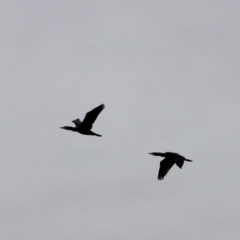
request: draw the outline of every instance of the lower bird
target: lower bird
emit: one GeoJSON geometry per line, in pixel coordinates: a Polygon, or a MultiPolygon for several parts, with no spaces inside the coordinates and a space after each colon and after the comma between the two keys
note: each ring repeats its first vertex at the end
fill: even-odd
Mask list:
{"type": "Polygon", "coordinates": [[[160,163],[160,166],[158,176],[158,180],[163,180],[166,175],[168,172],[172,167],[175,163],[179,168],[182,168],[184,161],[192,162],[192,160],[186,159],[186,158],[182,156],[177,153],[169,152],[163,153],[155,152],[151,152],[153,153],[148,153],[154,156],[158,156],[165,157],[160,163]]]}
{"type": "Polygon", "coordinates": [[[86,114],[86,115],[84,119],[82,123],[80,120],[81,119],[78,119],[71,121],[77,126],[75,127],[68,126],[60,127],[62,129],[69,130],[80,133],[81,134],[88,135],[92,135],[100,137],[102,136],[91,131],[93,124],[100,113],[105,107],[103,104],[99,106],[95,108],[86,114]]]}

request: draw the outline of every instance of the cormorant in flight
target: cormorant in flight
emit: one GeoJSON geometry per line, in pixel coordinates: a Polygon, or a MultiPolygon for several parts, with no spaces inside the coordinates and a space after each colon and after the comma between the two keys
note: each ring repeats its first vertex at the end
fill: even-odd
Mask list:
{"type": "Polygon", "coordinates": [[[70,130],[76,132],[86,135],[92,135],[100,137],[102,136],[91,131],[92,126],[96,119],[100,113],[105,107],[103,104],[95,108],[86,114],[86,115],[84,119],[82,123],[80,120],[81,119],[77,119],[72,121],[76,126],[77,127],[71,127],[69,126],[59,127],[66,130],[70,130]]]}
{"type": "Polygon", "coordinates": [[[151,152],[153,153],[148,153],[154,156],[158,156],[165,157],[160,163],[160,167],[158,175],[158,180],[163,180],[166,175],[168,172],[172,167],[175,163],[179,168],[182,168],[184,161],[187,161],[192,162],[192,160],[187,159],[184,157],[176,153],[169,152],[163,153],[151,152]]]}

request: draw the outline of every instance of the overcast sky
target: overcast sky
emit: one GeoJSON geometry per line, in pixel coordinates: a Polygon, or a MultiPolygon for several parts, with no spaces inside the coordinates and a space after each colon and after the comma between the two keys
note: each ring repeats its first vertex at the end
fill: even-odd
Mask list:
{"type": "Polygon", "coordinates": [[[232,0],[144,0],[82,0],[72,1],[14,0],[0,2],[0,76],[1,82],[0,95],[1,117],[0,204],[0,239],[7,240],[155,240],[168,240],[236,240],[240,234],[239,226],[240,218],[239,168],[240,134],[240,51],[239,14],[240,2],[232,0]],[[86,113],[102,103],[106,106],[93,126],[93,131],[104,137],[86,136],[63,130],[58,127],[73,125],[71,121],[77,118],[83,119],[86,113]],[[174,166],[163,181],[157,181],[160,158],[146,154],[153,151],[165,152],[170,151],[176,152],[194,161],[184,165],[182,170],[174,166]]]}

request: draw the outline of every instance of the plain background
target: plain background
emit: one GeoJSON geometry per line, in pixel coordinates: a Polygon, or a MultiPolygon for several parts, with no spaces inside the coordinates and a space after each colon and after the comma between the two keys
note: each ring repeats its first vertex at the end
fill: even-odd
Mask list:
{"type": "Polygon", "coordinates": [[[239,182],[240,86],[240,51],[239,14],[240,2],[231,0],[167,0],[108,0],[46,1],[40,0],[2,1],[0,3],[0,73],[1,85],[0,94],[1,116],[0,207],[0,240],[109,240],[183,239],[188,240],[234,240],[239,238],[240,206],[239,182]],[[59,129],[60,126],[73,125],[71,121],[77,118],[83,119],[86,113],[102,103],[106,106],[93,126],[93,131],[104,136],[102,138],[87,136],[59,129]],[[156,181],[161,158],[148,155],[152,151],[174,151],[194,161],[186,163],[181,170],[174,166],[163,181],[156,181]]]}

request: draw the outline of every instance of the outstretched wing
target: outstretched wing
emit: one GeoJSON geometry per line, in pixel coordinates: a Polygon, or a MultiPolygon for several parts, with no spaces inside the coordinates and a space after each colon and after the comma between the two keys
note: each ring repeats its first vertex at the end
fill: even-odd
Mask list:
{"type": "Polygon", "coordinates": [[[92,123],[93,124],[100,113],[105,107],[103,104],[95,108],[94,109],[87,113],[82,123],[84,126],[84,127],[89,129],[89,131],[92,127],[92,123]]]}
{"type": "Polygon", "coordinates": [[[174,164],[174,160],[172,158],[168,159],[166,158],[160,162],[160,167],[158,176],[158,180],[163,180],[166,175],[170,169],[171,169],[174,164]]]}
{"type": "Polygon", "coordinates": [[[174,155],[173,154],[174,160],[176,164],[179,168],[183,168],[182,167],[184,163],[184,159],[186,159],[182,156],[176,153],[173,153],[174,155]]]}
{"type": "Polygon", "coordinates": [[[71,121],[77,126],[75,127],[79,127],[80,126],[82,122],[81,123],[80,119],[78,119],[71,121]]]}

